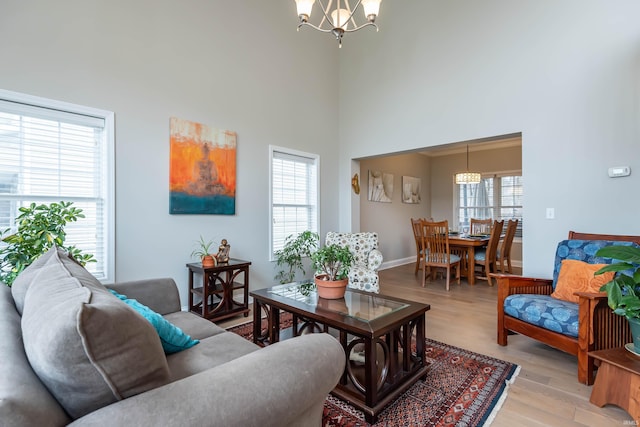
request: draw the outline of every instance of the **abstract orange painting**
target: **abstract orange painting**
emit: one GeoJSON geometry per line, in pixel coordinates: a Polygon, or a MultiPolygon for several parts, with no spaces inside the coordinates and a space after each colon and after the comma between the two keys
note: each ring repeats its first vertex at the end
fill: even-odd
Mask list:
{"type": "Polygon", "coordinates": [[[236,132],[221,130],[199,123],[172,117],[170,121],[170,214],[212,214],[235,215],[236,180],[236,132]]]}

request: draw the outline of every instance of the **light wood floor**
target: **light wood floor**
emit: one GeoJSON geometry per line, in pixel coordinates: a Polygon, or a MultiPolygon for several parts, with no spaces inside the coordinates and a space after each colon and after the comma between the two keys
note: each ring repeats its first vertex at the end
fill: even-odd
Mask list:
{"type": "MultiPolygon", "coordinates": [[[[469,286],[463,279],[460,287],[453,281],[449,293],[445,289],[444,280],[428,282],[425,288],[421,288],[421,275],[414,276],[414,263],[380,271],[381,293],[405,299],[430,303],[431,309],[427,314],[426,332],[429,338],[519,364],[521,369],[514,384],[510,386],[507,398],[492,424],[495,427],[530,426],[612,426],[635,425],[632,419],[624,410],[612,405],[599,408],[588,402],[592,387],[580,384],[577,380],[577,365],[575,357],[554,349],[524,336],[516,335],[509,336],[509,345],[503,348],[496,343],[496,287],[489,287],[486,281],[478,280],[475,286],[469,286]]],[[[243,317],[219,324],[223,327],[246,321],[243,317]]]]}

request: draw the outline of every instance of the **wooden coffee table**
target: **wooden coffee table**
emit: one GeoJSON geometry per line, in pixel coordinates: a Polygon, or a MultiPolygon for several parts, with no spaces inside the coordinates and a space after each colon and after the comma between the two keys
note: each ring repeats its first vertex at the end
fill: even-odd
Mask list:
{"type": "Polygon", "coordinates": [[[250,294],[253,298],[254,328],[254,342],[265,346],[287,337],[312,332],[330,332],[339,339],[347,356],[345,372],[332,394],[350,403],[364,412],[367,422],[374,424],[383,407],[402,393],[419,379],[424,377],[429,369],[424,357],[425,341],[425,313],[430,309],[430,305],[354,290],[347,290],[344,298],[333,300],[318,298],[315,291],[309,290],[310,284],[293,283],[255,291],[250,294]],[[293,313],[293,325],[290,331],[280,331],[280,311],[293,313]],[[263,310],[267,314],[268,326],[266,330],[261,329],[261,319],[263,310]],[[415,352],[411,349],[415,333],[415,352]]]}

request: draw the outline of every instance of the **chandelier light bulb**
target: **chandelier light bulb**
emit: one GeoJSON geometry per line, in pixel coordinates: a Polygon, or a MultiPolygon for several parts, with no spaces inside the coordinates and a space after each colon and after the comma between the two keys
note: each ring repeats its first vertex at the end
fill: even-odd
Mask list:
{"type": "Polygon", "coordinates": [[[379,8],[380,6],[381,0],[362,0],[362,4],[365,17],[371,22],[374,22],[379,12],[379,8]]]}
{"type": "Polygon", "coordinates": [[[347,31],[349,20],[350,14],[348,10],[344,9],[336,9],[331,13],[331,17],[333,24],[335,28],[340,28],[347,31]]]}
{"type": "Polygon", "coordinates": [[[298,16],[302,19],[302,17],[305,17],[307,21],[310,18],[312,9],[315,2],[315,0],[295,0],[296,2],[298,16]]]}

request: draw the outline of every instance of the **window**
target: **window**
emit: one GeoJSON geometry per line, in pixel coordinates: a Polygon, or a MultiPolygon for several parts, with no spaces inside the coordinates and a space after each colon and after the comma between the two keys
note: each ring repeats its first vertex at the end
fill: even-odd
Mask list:
{"type": "Polygon", "coordinates": [[[478,218],[482,219],[489,218],[500,220],[519,219],[516,237],[522,237],[522,226],[523,222],[522,211],[522,200],[523,194],[522,175],[513,173],[493,174],[484,176],[479,184],[457,184],[457,194],[455,210],[455,220],[462,231],[470,226],[470,218],[478,218]]]}
{"type": "Polygon", "coordinates": [[[113,163],[114,145],[113,113],[6,91],[0,91],[0,187],[0,230],[12,227],[19,208],[33,203],[49,203],[63,200],[73,202],[74,206],[82,209],[85,218],[66,225],[67,236],[65,244],[74,245],[83,251],[94,255],[98,262],[87,264],[87,269],[101,281],[112,281],[114,269],[113,209],[113,163]]]}
{"type": "Polygon", "coordinates": [[[318,155],[299,152],[277,147],[270,146],[270,155],[271,163],[270,167],[271,237],[271,260],[275,251],[281,249],[287,236],[296,235],[307,230],[318,232],[318,181],[319,159],[318,155]]]}

